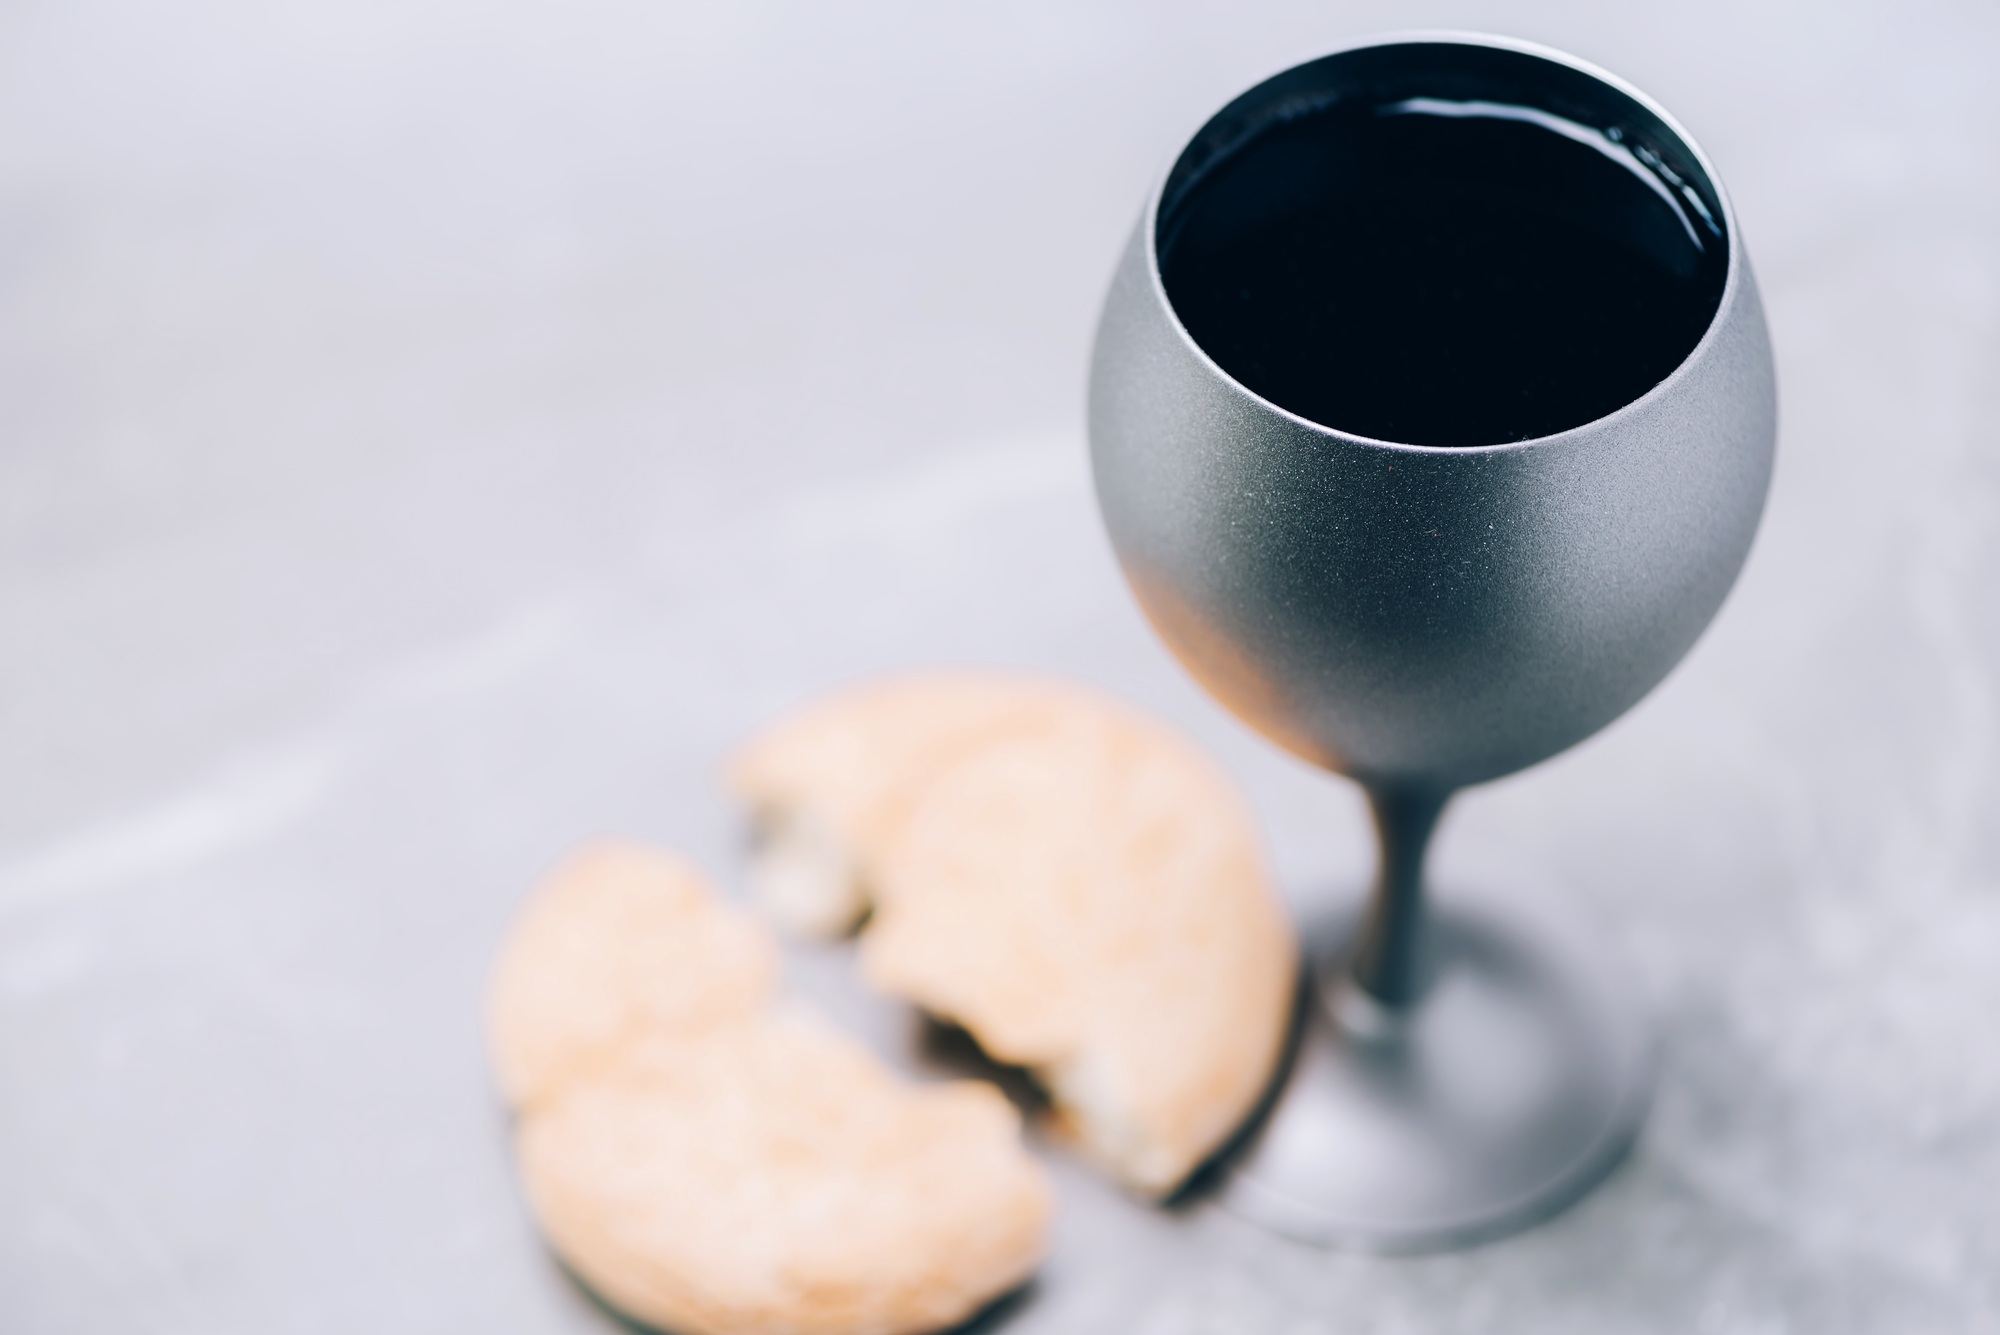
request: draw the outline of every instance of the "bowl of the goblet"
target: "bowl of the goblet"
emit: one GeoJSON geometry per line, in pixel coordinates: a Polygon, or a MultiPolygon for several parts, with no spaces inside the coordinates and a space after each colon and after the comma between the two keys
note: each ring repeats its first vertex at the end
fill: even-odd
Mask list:
{"type": "Polygon", "coordinates": [[[1716,612],[1745,560],[1769,489],[1777,402],[1764,315],[1729,203],[1706,160],[1664,112],[1610,76],[1555,52],[1494,38],[1445,35],[1366,42],[1268,79],[1210,119],[1155,191],[1117,269],[1096,336],[1088,424],[1100,511],[1121,564],[1149,620],[1194,677],[1246,722],[1302,757],[1374,783],[1452,787],[1500,776],[1572,746],[1635,704],[1684,656],[1716,612]],[[1525,252],[1541,268],[1509,268],[1525,252]]]}

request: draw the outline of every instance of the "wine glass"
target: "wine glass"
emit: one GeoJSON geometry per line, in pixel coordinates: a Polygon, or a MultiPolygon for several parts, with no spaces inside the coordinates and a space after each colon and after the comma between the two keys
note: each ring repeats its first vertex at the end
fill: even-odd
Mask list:
{"type": "Polygon", "coordinates": [[[1099,509],[1122,567],[1150,622],[1190,673],[1237,716],[1280,746],[1364,786],[1380,838],[1380,871],[1364,914],[1326,942],[1308,938],[1313,988],[1296,1057],[1264,1120],[1226,1170],[1226,1205],[1301,1238],[1389,1251],[1461,1245],[1542,1219],[1588,1190],[1631,1144],[1649,1099],[1649,1034],[1596,953],[1520,912],[1426,901],[1424,850],[1451,793],[1549,758],[1616,719],[1668,673],[1715,615],[1749,551],[1772,473],[1777,403],[1765,320],[1734,216],[1709,162],[1660,107],[1611,75],[1546,47],[1448,32],[1370,39],[1285,71],[1230,102],[1194,135],[1154,192],[1117,269],[1096,336],[1088,424],[1099,509]]]}

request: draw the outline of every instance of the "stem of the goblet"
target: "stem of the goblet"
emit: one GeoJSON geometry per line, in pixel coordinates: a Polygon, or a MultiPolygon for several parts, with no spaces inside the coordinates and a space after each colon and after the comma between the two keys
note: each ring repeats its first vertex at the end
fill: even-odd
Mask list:
{"type": "Polygon", "coordinates": [[[1426,937],[1423,866],[1428,843],[1450,791],[1369,786],[1367,790],[1380,844],[1380,869],[1350,969],[1355,982],[1374,999],[1389,1007],[1408,1007],[1418,1000],[1426,981],[1425,955],[1426,937]]]}

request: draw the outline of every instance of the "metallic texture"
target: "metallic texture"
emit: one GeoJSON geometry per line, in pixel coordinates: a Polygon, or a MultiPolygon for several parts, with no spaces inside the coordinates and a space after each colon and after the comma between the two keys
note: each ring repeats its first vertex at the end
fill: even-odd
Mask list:
{"type": "Polygon", "coordinates": [[[1429,789],[1400,790],[1371,787],[1367,792],[1382,854],[1378,883],[1350,963],[1354,980],[1372,997],[1390,1006],[1408,1007],[1420,999],[1430,979],[1431,961],[1426,958],[1422,926],[1424,857],[1448,795],[1429,789]]]}
{"type": "MultiPolygon", "coordinates": [[[[1156,190],[1119,264],[1095,343],[1088,409],[1093,465],[1102,518],[1145,613],[1186,667],[1239,717],[1297,755],[1367,782],[1450,788],[1502,776],[1553,755],[1597,731],[1638,701],[1680,660],[1717,610],[1747,555],[1770,482],[1777,400],[1764,316],[1733,215],[1722,199],[1731,261],[1720,309],[1706,336],[1674,374],[1639,400],[1586,426],[1524,443],[1449,449],[1399,445],[1352,436],[1297,417],[1239,386],[1190,339],[1167,301],[1152,240],[1162,190],[1156,190]]],[[[1411,46],[1470,42],[1583,68],[1553,53],[1487,38],[1432,38],[1411,46]]],[[[1305,66],[1338,79],[1342,53],[1305,66]]]]}
{"type": "Polygon", "coordinates": [[[1367,786],[1384,840],[1383,869],[1363,935],[1324,963],[1369,1003],[1405,1013],[1386,1028],[1330,1007],[1231,1196],[1256,1215],[1302,1236],[1390,1247],[1445,1245],[1540,1217],[1609,1165],[1635,1125],[1644,1081],[1635,1032],[1603,1020],[1616,1001],[1578,968],[1502,929],[1425,942],[1421,858],[1439,807],[1452,790],[1528,767],[1585,738],[1629,709],[1674,667],[1713,617],[1747,556],[1772,474],[1777,400],[1765,320],[1734,215],[1709,163],[1663,110],[1611,76],[1547,48],[1474,34],[1419,34],[1366,41],[1266,80],[1209,120],[1155,191],[1118,266],[1096,336],[1088,421],[1099,508],[1121,565],[1147,617],[1188,671],[1246,723],[1294,753],[1367,786]],[[1418,447],[1362,438],[1300,418],[1242,387],[1192,341],[1166,297],[1154,240],[1163,201],[1259,124],[1362,78],[1421,94],[1433,68],[1451,81],[1450,94],[1545,106],[1575,120],[1610,114],[1638,122],[1712,208],[1728,240],[1728,272],[1716,317],[1685,362],[1650,392],[1594,423],[1526,442],[1467,448],[1418,447]],[[1351,1156],[1276,1154],[1272,1145],[1305,1143],[1300,1118],[1331,1129],[1330,1099],[1356,1110],[1400,1108],[1411,1131],[1357,1178],[1351,1156]],[[1511,1132],[1479,1132],[1469,1085],[1438,1078],[1437,1064],[1501,1070],[1473,1053],[1519,1058],[1488,1092],[1511,1132]],[[1453,1019],[1473,995],[1494,1007],[1493,1023],[1453,1019]],[[1471,1171],[1485,1153],[1511,1156],[1508,1173],[1471,1171]],[[1392,1209],[1382,1181],[1410,1183],[1411,1199],[1392,1209]],[[1443,1089],[1456,1090],[1456,1111],[1424,1103],[1443,1089]],[[1413,1061],[1432,1075],[1406,1086],[1413,1061]],[[1595,1146],[1582,1169],[1569,1151],[1595,1146]]]}
{"type": "MultiPolygon", "coordinates": [[[[1474,1243],[1549,1217],[1587,1192],[1624,1154],[1644,1116],[1654,1058],[1648,1032],[1605,974],[1604,964],[1553,921],[1524,921],[1519,908],[1454,898],[1438,910],[1424,936],[1436,983],[1419,1006],[1384,1005],[1341,969],[1323,970],[1282,1095],[1232,1168],[1220,1199],[1233,1211],[1284,1234],[1319,1243],[1375,1251],[1418,1251],[1474,1243]]],[[[1327,924],[1320,942],[1338,943],[1345,923],[1327,924]]]]}

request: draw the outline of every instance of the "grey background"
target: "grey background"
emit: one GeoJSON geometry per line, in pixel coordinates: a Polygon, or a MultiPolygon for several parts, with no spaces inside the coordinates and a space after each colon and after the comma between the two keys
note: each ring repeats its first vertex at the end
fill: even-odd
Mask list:
{"type": "MultiPolygon", "coordinates": [[[[1415,25],[1475,26],[1559,44],[1638,82],[1691,128],[1730,184],[1770,307],[1784,403],[1779,468],[1768,519],[1738,590],[1687,663],[1626,720],[1554,763],[1467,796],[1443,832],[1443,878],[1537,896],[1597,930],[1659,1019],[1667,1059],[1659,1101],[1635,1157],[1592,1199],[1540,1230],[1465,1254],[1389,1262],[1283,1244],[1207,1209],[1143,1211],[1061,1161],[1060,1250],[1008,1331],[1914,1332],[2000,1329],[2000,176],[2000,13],[1980,3],[1839,4],[851,5],[101,3],[15,0],[0,25],[0,1331],[608,1331],[609,1323],[552,1268],[521,1208],[478,1043],[477,999],[489,953],[534,875],[575,838],[613,830],[678,844],[735,879],[739,828],[711,781],[725,747],[773,710],[856,673],[920,662],[1000,662],[1077,673],[1169,714],[1212,743],[1258,799],[1287,888],[1304,908],[1351,892],[1369,861],[1357,799],[1248,737],[1183,680],[1135,616],[1097,529],[1080,447],[1082,379],[1095,308],[1149,180],[1206,112],[1260,76],[1350,34],[1415,25]]],[[[887,1051],[908,1037],[901,1017],[853,992],[838,952],[800,954],[794,976],[887,1051]]]]}

